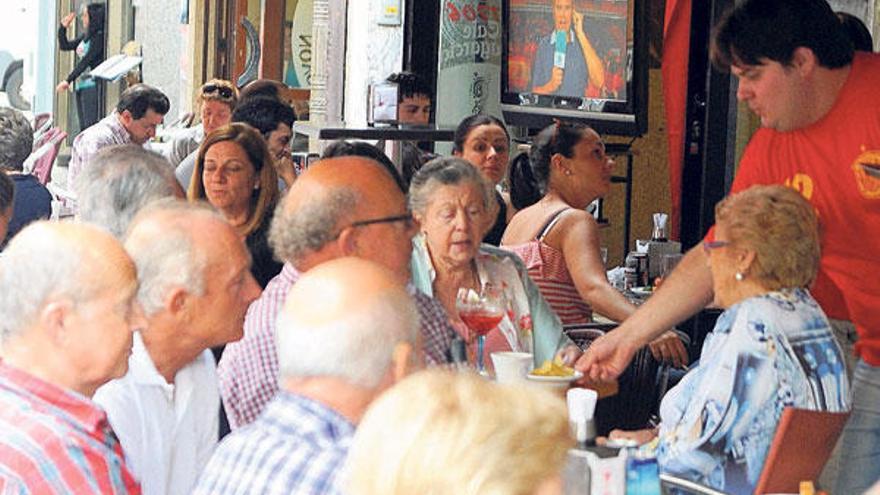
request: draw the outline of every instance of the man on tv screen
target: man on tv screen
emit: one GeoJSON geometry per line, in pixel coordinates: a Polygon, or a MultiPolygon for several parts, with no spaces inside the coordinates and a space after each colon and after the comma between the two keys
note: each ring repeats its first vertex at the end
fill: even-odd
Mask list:
{"type": "Polygon", "coordinates": [[[532,71],[531,91],[538,94],[577,97],[592,96],[588,93],[589,87],[602,88],[604,84],[604,68],[602,62],[584,31],[583,14],[573,9],[573,0],[553,0],[553,20],[554,30],[545,37],[541,39],[537,48],[532,71]]]}

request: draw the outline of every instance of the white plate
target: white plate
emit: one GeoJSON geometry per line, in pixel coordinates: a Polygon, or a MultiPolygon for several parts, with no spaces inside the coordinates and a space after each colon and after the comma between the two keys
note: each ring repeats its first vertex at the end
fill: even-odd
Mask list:
{"type": "Polygon", "coordinates": [[[648,296],[652,295],[654,291],[653,290],[652,288],[644,287],[634,287],[629,289],[633,294],[640,296],[648,296]]]}
{"type": "Polygon", "coordinates": [[[574,374],[570,376],[546,376],[534,375],[530,373],[527,375],[527,379],[539,382],[562,383],[566,383],[578,380],[583,377],[583,373],[577,370],[574,370],[574,374]]]}

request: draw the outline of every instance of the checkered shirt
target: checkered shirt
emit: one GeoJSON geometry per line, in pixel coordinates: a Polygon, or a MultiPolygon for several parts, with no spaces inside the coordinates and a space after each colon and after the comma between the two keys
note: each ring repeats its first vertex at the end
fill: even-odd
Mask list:
{"type": "Polygon", "coordinates": [[[128,132],[119,121],[118,115],[115,111],[83,131],[74,139],[68,173],[68,189],[75,190],[77,177],[89,163],[100,149],[114,145],[126,144],[132,142],[128,132]]]}
{"type": "MultiPolygon", "coordinates": [[[[278,391],[279,369],[275,338],[275,320],[282,307],[288,292],[300,276],[288,262],[279,274],[269,282],[261,297],[252,303],[248,310],[244,326],[244,337],[240,341],[227,345],[218,367],[218,376],[221,396],[232,430],[236,429],[254,421],[278,391]]],[[[447,361],[448,351],[456,334],[450,325],[445,310],[436,300],[410,287],[420,317],[424,360],[428,366],[444,365],[447,361]]]]}
{"type": "Polygon", "coordinates": [[[108,422],[106,413],[86,397],[44,381],[30,374],[0,362],[0,493],[31,493],[44,495],[65,494],[141,494],[140,487],[125,464],[122,449],[108,422]]]}
{"type": "Polygon", "coordinates": [[[268,405],[263,415],[251,424],[232,433],[219,445],[205,469],[193,495],[215,495],[253,493],[266,494],[329,495],[340,494],[340,472],[344,464],[355,428],[353,424],[332,409],[305,397],[282,391],[268,405]]]}

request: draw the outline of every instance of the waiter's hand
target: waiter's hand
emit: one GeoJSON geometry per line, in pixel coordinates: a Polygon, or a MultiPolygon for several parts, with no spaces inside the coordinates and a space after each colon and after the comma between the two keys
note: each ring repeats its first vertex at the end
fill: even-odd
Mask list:
{"type": "Polygon", "coordinates": [[[66,28],[68,28],[76,17],[76,15],[74,12],[70,12],[61,19],[61,25],[66,28]]]}
{"type": "Polygon", "coordinates": [[[624,333],[612,331],[593,341],[575,365],[576,369],[583,372],[587,379],[600,382],[609,382],[619,377],[632,359],[639,346],[638,342],[630,341],[624,333]]]}
{"type": "Polygon", "coordinates": [[[56,92],[60,93],[68,91],[70,88],[70,86],[69,82],[65,80],[65,81],[60,82],[56,87],[56,92]]]}

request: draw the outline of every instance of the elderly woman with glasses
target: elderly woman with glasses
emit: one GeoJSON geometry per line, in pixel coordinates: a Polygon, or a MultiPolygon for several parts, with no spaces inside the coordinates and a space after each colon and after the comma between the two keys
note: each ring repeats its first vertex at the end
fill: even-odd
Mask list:
{"type": "Polygon", "coordinates": [[[660,431],[612,432],[610,437],[623,437],[646,443],[659,433],[657,455],[661,471],[687,478],[727,493],[752,493],[784,407],[837,412],[848,409],[849,387],[842,354],[834,338],[827,318],[807,289],[817,274],[820,249],[817,218],[811,205],[794,190],[781,186],[757,186],[729,197],[717,205],[714,239],[703,242],[713,279],[715,304],[725,309],[703,345],[700,364],[662,399],[660,431]]]}
{"type": "Polygon", "coordinates": [[[491,225],[490,206],[495,199],[494,188],[477,169],[462,159],[449,157],[432,160],[416,173],[410,185],[410,205],[413,215],[420,225],[421,234],[414,238],[413,281],[418,289],[434,297],[444,306],[455,329],[470,346],[475,337],[461,319],[455,304],[459,289],[471,289],[478,292],[488,284],[501,289],[504,295],[506,310],[501,322],[486,335],[486,353],[510,350],[532,352],[537,365],[559,353],[566,362],[572,363],[581,352],[562,332],[561,322],[547,304],[516,255],[481,243],[486,230],[491,225]]]}
{"type": "Polygon", "coordinates": [[[172,141],[166,158],[176,167],[188,156],[196,152],[205,136],[217,129],[230,123],[232,119],[232,114],[238,100],[238,90],[229,80],[213,79],[203,85],[200,89],[198,99],[200,106],[201,124],[177,133],[172,141]]]}
{"type": "Polygon", "coordinates": [[[187,191],[189,201],[208,200],[239,233],[244,238],[252,258],[251,272],[262,288],[281,271],[282,265],[275,260],[267,240],[267,235],[278,194],[278,181],[266,143],[258,131],[246,124],[234,123],[209,133],[199,148],[194,172],[187,191]]]}

